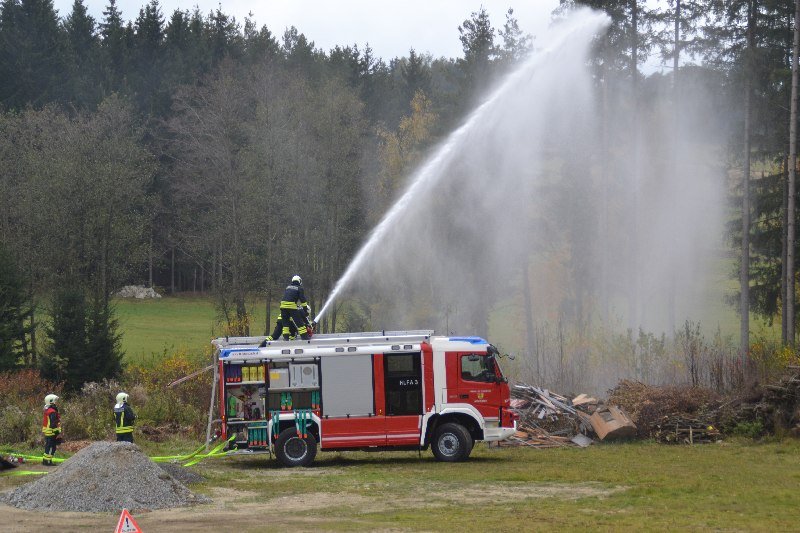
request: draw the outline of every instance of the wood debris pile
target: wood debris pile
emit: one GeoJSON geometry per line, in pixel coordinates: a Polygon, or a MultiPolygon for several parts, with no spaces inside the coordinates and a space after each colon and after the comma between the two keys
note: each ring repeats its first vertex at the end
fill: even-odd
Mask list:
{"type": "Polygon", "coordinates": [[[665,420],[677,417],[687,420],[697,420],[702,427],[717,426],[715,412],[721,404],[720,396],[710,389],[685,386],[652,386],[639,382],[623,380],[613,389],[609,391],[608,403],[622,407],[631,417],[637,428],[637,436],[641,438],[654,438],[659,440],[665,420]]]}
{"type": "Polygon", "coordinates": [[[718,417],[721,425],[727,429],[732,429],[741,422],[760,422],[764,433],[772,434],[779,430],[787,431],[792,435],[800,437],[800,367],[790,366],[786,375],[777,382],[754,388],[741,397],[730,400],[720,407],[718,417]]]}
{"type": "Polygon", "coordinates": [[[720,439],[720,433],[718,429],[704,420],[690,418],[679,415],[672,415],[664,417],[653,432],[652,437],[659,442],[673,444],[691,444],[710,443],[715,442],[720,439]]]}
{"type": "Polygon", "coordinates": [[[545,448],[568,446],[586,446],[593,441],[586,436],[592,434],[592,428],[588,418],[597,406],[597,399],[581,395],[572,400],[539,387],[520,383],[514,385],[511,390],[512,402],[511,406],[520,416],[517,433],[501,445],[518,445],[545,448]]]}
{"type": "Polygon", "coordinates": [[[774,385],[765,385],[764,402],[769,406],[767,410],[773,421],[773,430],[777,426],[788,429],[796,436],[800,435],[800,372],[796,369],[774,385]]]}

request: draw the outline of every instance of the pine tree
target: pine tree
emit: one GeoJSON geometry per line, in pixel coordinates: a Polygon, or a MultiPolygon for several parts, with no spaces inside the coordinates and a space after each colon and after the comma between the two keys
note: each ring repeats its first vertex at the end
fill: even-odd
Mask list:
{"type": "Polygon", "coordinates": [[[105,83],[109,91],[121,91],[126,70],[128,57],[122,15],[116,4],[116,0],[109,0],[108,6],[103,12],[104,18],[100,25],[101,46],[105,75],[105,83]]]}
{"type": "Polygon", "coordinates": [[[83,375],[86,371],[85,359],[87,351],[87,327],[86,320],[87,308],[85,295],[82,289],[71,283],[66,283],[54,294],[51,314],[52,320],[51,326],[46,330],[51,343],[48,353],[41,360],[41,369],[43,377],[55,381],[65,381],[69,389],[78,391],[84,382],[83,375]]]}
{"type": "Polygon", "coordinates": [[[87,318],[87,352],[85,361],[89,363],[84,376],[85,381],[97,381],[117,377],[121,374],[123,353],[121,349],[121,336],[118,331],[118,323],[107,300],[103,298],[98,298],[91,304],[87,318]]]}
{"type": "Polygon", "coordinates": [[[94,18],[88,15],[87,9],[82,0],[74,0],[72,11],[65,20],[63,26],[68,42],[68,60],[70,93],[67,98],[71,102],[79,107],[95,106],[101,97],[101,86],[97,71],[99,50],[99,43],[96,32],[96,24],[94,18]]]}
{"type": "Polygon", "coordinates": [[[51,344],[50,351],[42,360],[42,377],[56,381],[65,381],[69,390],[79,390],[86,382],[94,382],[119,376],[121,372],[123,354],[120,347],[120,336],[117,330],[118,324],[113,315],[113,311],[102,297],[89,301],[83,288],[76,283],[64,283],[61,289],[56,292],[53,299],[52,324],[47,331],[51,344]]]}
{"type": "Polygon", "coordinates": [[[0,8],[0,75],[0,103],[10,108],[22,108],[28,103],[38,107],[52,101],[60,101],[64,95],[62,90],[67,76],[65,65],[66,44],[51,0],[5,0],[0,8]]]}
{"type": "Polygon", "coordinates": [[[500,57],[503,62],[509,65],[513,64],[528,55],[532,48],[532,35],[523,33],[519,26],[517,19],[513,15],[513,9],[509,9],[506,14],[506,21],[502,29],[499,34],[503,41],[503,45],[499,52],[500,57]]]}
{"type": "Polygon", "coordinates": [[[243,31],[245,60],[247,63],[254,64],[275,59],[280,55],[280,45],[271,31],[265,25],[258,29],[254,21],[246,17],[243,31]]]}
{"type": "Polygon", "coordinates": [[[464,76],[462,89],[466,96],[472,96],[476,91],[480,91],[489,81],[491,75],[492,61],[497,57],[497,51],[494,43],[495,31],[491,24],[488,13],[482,6],[478,12],[473,12],[470,18],[464,21],[458,28],[464,54],[463,58],[458,61],[464,76]]]}
{"type": "Polygon", "coordinates": [[[29,331],[24,322],[31,316],[30,304],[23,278],[17,267],[12,256],[2,244],[0,244],[0,371],[9,370],[17,366],[27,358],[27,348],[26,335],[29,331]]]}
{"type": "Polygon", "coordinates": [[[129,79],[135,93],[135,97],[140,110],[149,115],[163,116],[169,107],[169,95],[165,93],[165,88],[163,82],[163,65],[164,21],[158,0],[152,0],[141,9],[134,25],[133,41],[134,45],[132,52],[133,60],[133,68],[129,75],[129,79]]]}
{"type": "Polygon", "coordinates": [[[213,64],[216,64],[224,58],[229,56],[237,58],[241,57],[243,51],[242,40],[239,33],[239,28],[234,19],[218,9],[208,16],[207,30],[212,59],[213,64]]]}
{"type": "Polygon", "coordinates": [[[429,94],[431,86],[430,58],[423,55],[417,54],[414,48],[410,48],[408,58],[401,64],[401,73],[404,86],[404,99],[408,101],[407,108],[410,112],[411,106],[411,102],[415,95],[420,91],[425,94],[429,94]]]}

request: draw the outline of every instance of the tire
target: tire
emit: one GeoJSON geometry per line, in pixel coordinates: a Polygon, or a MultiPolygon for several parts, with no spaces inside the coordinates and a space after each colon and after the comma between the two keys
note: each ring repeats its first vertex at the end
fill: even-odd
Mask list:
{"type": "Polygon", "coordinates": [[[310,432],[306,438],[298,437],[295,427],[290,427],[281,432],[275,444],[275,451],[277,459],[285,466],[289,467],[308,466],[313,462],[317,452],[317,443],[314,437],[310,432]]]}
{"type": "Polygon", "coordinates": [[[456,423],[445,423],[436,429],[434,440],[432,444],[432,451],[437,460],[445,462],[456,462],[465,461],[469,456],[473,447],[473,441],[472,437],[465,427],[456,423]]]}

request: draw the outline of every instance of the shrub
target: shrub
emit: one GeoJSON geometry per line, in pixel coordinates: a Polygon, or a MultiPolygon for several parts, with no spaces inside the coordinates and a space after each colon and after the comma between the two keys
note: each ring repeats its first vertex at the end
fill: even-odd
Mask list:
{"type": "Polygon", "coordinates": [[[115,402],[115,396],[122,389],[116,381],[105,381],[101,383],[88,383],[84,385],[79,394],[74,394],[61,406],[62,420],[65,438],[71,440],[80,440],[84,439],[99,440],[112,438],[114,434],[113,406],[115,402]]]}
{"type": "Polygon", "coordinates": [[[757,419],[752,421],[740,421],[733,427],[732,434],[740,436],[755,439],[761,436],[766,432],[762,421],[757,419]]]}
{"type": "Polygon", "coordinates": [[[62,385],[42,379],[35,370],[25,369],[12,372],[0,373],[0,443],[13,443],[26,442],[33,443],[40,439],[41,420],[44,396],[49,393],[62,395],[62,385]]]}
{"type": "Polygon", "coordinates": [[[208,363],[190,355],[184,350],[179,350],[151,367],[138,366],[129,368],[126,377],[126,383],[139,388],[140,393],[146,401],[133,404],[140,426],[170,426],[172,431],[186,431],[195,436],[204,433],[210,394],[212,372],[206,372],[173,387],[167,387],[170,383],[205,367],[208,363]]]}

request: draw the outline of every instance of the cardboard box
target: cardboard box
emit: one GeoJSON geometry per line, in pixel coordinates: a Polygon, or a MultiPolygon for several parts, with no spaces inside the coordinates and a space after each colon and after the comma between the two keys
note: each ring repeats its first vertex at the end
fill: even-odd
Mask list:
{"type": "Polygon", "coordinates": [[[606,406],[600,408],[591,415],[590,422],[595,432],[600,440],[609,439],[608,440],[629,438],[635,436],[636,432],[636,427],[626,413],[616,406],[606,406]]]}

